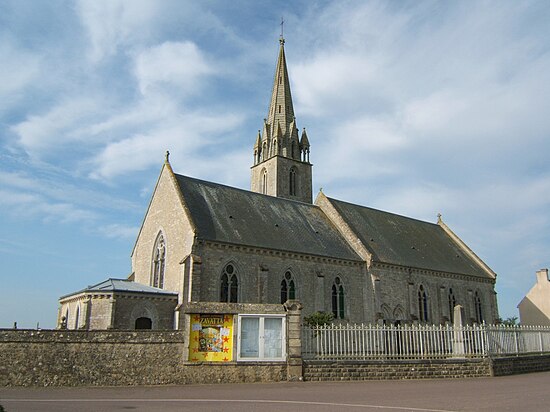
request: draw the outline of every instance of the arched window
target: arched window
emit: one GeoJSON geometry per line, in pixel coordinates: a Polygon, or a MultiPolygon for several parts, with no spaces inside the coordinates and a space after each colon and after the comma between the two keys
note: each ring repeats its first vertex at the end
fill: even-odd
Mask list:
{"type": "Polygon", "coordinates": [[[164,283],[165,261],[166,249],[165,244],[164,237],[162,233],[160,233],[157,238],[154,249],[153,254],[153,261],[151,279],[151,285],[154,287],[163,288],[164,283]]]}
{"type": "Polygon", "coordinates": [[[332,312],[335,318],[344,319],[345,315],[345,304],[344,289],[340,278],[336,277],[334,282],[332,286],[332,312]]]}
{"type": "Polygon", "coordinates": [[[289,174],[289,194],[292,196],[296,196],[297,192],[296,187],[296,170],[295,168],[291,168],[289,174]]]}
{"type": "Polygon", "coordinates": [[[224,269],[221,277],[220,292],[220,302],[235,303],[238,301],[238,280],[236,272],[234,265],[230,263],[226,265],[224,269]]]}
{"type": "Polygon", "coordinates": [[[140,317],[136,319],[135,324],[135,329],[138,330],[148,329],[152,329],[152,321],[150,318],[146,317],[140,317]]]}
{"type": "Polygon", "coordinates": [[[285,303],[288,300],[292,300],[296,298],[295,287],[295,283],[293,279],[290,271],[287,271],[281,283],[281,304],[285,303]]]}
{"type": "Polygon", "coordinates": [[[79,327],[79,320],[80,312],[80,308],[81,307],[77,306],[75,317],[75,329],[78,329],[79,327]]]}
{"type": "Polygon", "coordinates": [[[267,170],[264,169],[261,174],[261,193],[263,194],[267,194],[268,183],[267,182],[267,170]]]}
{"type": "Polygon", "coordinates": [[[475,316],[476,322],[480,324],[483,323],[484,319],[483,318],[483,314],[481,298],[478,292],[476,290],[474,298],[475,313],[475,316]]]}
{"type": "Polygon", "coordinates": [[[62,317],[62,328],[69,329],[69,309],[67,306],[65,313],[64,320],[62,317]]]}
{"type": "Polygon", "coordinates": [[[452,323],[454,320],[454,308],[456,305],[456,299],[454,294],[452,288],[449,288],[448,297],[449,315],[449,319],[452,323]]]}
{"type": "Polygon", "coordinates": [[[429,318],[428,315],[428,303],[426,291],[425,291],[423,286],[421,285],[418,290],[418,304],[419,320],[425,322],[427,322],[429,318]]]}

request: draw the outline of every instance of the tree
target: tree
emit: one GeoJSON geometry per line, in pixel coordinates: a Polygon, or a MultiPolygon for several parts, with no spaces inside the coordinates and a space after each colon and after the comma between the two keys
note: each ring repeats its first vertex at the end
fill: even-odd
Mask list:
{"type": "Polygon", "coordinates": [[[516,316],[512,317],[509,317],[503,320],[504,319],[500,318],[498,320],[501,325],[508,326],[518,326],[518,317],[514,317],[516,316]]]}

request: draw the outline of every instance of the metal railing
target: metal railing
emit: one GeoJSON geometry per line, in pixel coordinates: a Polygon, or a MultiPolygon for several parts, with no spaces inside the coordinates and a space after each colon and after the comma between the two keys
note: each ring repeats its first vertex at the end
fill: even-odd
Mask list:
{"type": "Polygon", "coordinates": [[[333,324],[324,326],[303,326],[302,331],[302,356],[306,359],[335,360],[400,359],[442,359],[456,357],[477,358],[482,357],[542,353],[550,353],[550,327],[486,325],[459,326],[445,325],[418,325],[384,326],[357,324],[333,324]]]}

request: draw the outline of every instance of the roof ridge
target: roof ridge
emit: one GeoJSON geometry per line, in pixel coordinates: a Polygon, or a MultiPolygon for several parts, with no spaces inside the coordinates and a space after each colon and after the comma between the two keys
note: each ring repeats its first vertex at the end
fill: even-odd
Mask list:
{"type": "Polygon", "coordinates": [[[275,196],[254,192],[250,190],[228,185],[227,184],[214,182],[185,175],[176,173],[174,173],[176,177],[181,177],[185,179],[191,180],[196,182],[203,183],[210,185],[221,186],[230,189],[246,193],[255,196],[272,199],[276,199],[276,201],[287,202],[292,202],[311,207],[319,208],[314,204],[310,203],[301,201],[300,200],[283,198],[275,196]]]}

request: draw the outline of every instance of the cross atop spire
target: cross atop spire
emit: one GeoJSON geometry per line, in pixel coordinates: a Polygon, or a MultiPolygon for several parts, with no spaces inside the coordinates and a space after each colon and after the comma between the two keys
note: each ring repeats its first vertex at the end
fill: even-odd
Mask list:
{"type": "Polygon", "coordinates": [[[281,29],[280,40],[279,40],[281,45],[283,45],[285,43],[284,36],[284,19],[285,18],[281,17],[281,21],[280,26],[281,24],[281,29]]]}

